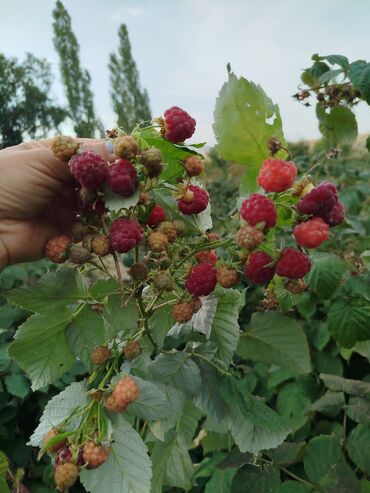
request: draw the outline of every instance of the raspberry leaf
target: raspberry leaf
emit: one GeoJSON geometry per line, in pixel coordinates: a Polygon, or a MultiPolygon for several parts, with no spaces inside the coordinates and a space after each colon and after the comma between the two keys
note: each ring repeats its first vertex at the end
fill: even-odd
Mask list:
{"type": "Polygon", "coordinates": [[[277,493],[312,493],[312,489],[310,487],[298,482],[299,481],[287,481],[283,483],[282,483],[277,491],[277,493]]]}
{"type": "Polygon", "coordinates": [[[359,341],[364,341],[370,339],[370,308],[369,301],[363,297],[347,300],[339,300],[332,304],[328,313],[328,323],[330,332],[336,341],[341,345],[348,348],[352,347],[359,341]]]}
{"type": "Polygon", "coordinates": [[[135,192],[131,195],[129,197],[125,197],[114,192],[107,187],[106,187],[104,191],[104,201],[107,208],[111,211],[118,212],[124,209],[129,209],[136,206],[139,200],[140,191],[138,187],[135,192]]]}
{"type": "Polygon", "coordinates": [[[307,277],[308,284],[321,298],[326,299],[331,297],[339,286],[344,272],[348,269],[349,265],[339,257],[331,253],[317,252],[313,252],[311,255],[312,267],[310,272],[307,277]]]}
{"type": "Polygon", "coordinates": [[[350,457],[353,462],[363,471],[367,474],[370,474],[370,460],[368,452],[368,445],[370,437],[370,422],[360,424],[350,432],[346,447],[350,457]]]}
{"type": "Polygon", "coordinates": [[[324,137],[329,141],[330,145],[351,144],[356,140],[358,133],[358,128],[355,115],[349,108],[342,106],[338,106],[333,108],[328,112],[318,104],[315,111],[319,121],[319,128],[324,137]]]}
{"type": "Polygon", "coordinates": [[[263,469],[251,464],[246,464],[239,469],[233,479],[230,493],[268,493],[277,491],[280,484],[280,478],[278,468],[270,466],[263,469]]]}

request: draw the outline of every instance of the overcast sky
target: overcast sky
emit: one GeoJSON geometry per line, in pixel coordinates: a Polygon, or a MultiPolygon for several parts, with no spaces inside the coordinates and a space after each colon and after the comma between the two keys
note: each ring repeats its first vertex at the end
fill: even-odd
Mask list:
{"type": "MultiPolygon", "coordinates": [[[[279,105],[287,139],[314,138],[319,135],[313,108],[307,109],[292,100],[291,96],[296,90],[301,69],[309,66],[312,53],[328,54],[337,53],[346,55],[351,59],[370,59],[370,0],[255,0],[63,0],[72,18],[73,28],[80,44],[82,65],[90,71],[97,110],[107,129],[115,124],[109,96],[109,75],[107,67],[109,53],[117,48],[117,31],[120,24],[125,22],[129,31],[133,53],[139,69],[142,83],[149,91],[153,116],[159,116],[168,106],[177,105],[184,108],[197,119],[196,140],[214,143],[212,128],[212,116],[217,94],[227,76],[226,65],[229,61],[234,72],[262,85],[267,94],[279,105]]],[[[63,89],[59,81],[58,61],[52,42],[52,18],[53,0],[0,0],[0,52],[21,58],[26,50],[37,56],[48,58],[53,64],[56,77],[55,96],[64,101],[63,89]]],[[[370,132],[370,108],[364,104],[357,110],[360,132],[370,132]]]]}

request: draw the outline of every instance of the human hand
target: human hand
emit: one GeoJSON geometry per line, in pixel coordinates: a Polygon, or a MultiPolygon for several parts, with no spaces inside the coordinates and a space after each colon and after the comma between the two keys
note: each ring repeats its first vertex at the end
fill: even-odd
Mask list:
{"type": "MultiPolygon", "coordinates": [[[[41,141],[32,141],[1,150],[0,157],[0,270],[8,265],[42,258],[45,244],[50,237],[63,234],[69,234],[75,221],[73,183],[68,165],[55,157],[50,149],[52,139],[41,141]]],[[[114,155],[109,153],[104,140],[86,139],[81,139],[83,150],[94,150],[109,161],[114,160],[114,155]]]]}

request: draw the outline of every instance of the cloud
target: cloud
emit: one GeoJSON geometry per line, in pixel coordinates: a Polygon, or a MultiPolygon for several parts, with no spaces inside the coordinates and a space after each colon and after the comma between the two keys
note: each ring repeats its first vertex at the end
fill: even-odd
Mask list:
{"type": "Polygon", "coordinates": [[[136,17],[140,16],[144,14],[144,10],[140,7],[126,7],[115,10],[112,14],[111,13],[110,19],[113,24],[120,24],[126,21],[127,17],[136,17]]]}

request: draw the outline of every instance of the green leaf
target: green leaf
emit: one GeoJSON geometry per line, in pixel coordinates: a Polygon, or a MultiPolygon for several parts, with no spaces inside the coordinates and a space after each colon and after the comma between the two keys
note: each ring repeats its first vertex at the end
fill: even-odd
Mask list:
{"type": "Polygon", "coordinates": [[[334,54],[334,55],[321,56],[320,59],[328,61],[331,65],[335,65],[336,64],[342,67],[343,68],[347,68],[349,64],[349,60],[346,56],[334,54]]]}
{"type": "Polygon", "coordinates": [[[135,416],[146,421],[153,421],[172,417],[172,408],[166,394],[165,387],[152,382],[147,381],[135,376],[135,380],[139,387],[139,396],[137,400],[128,407],[128,414],[135,416]]]}
{"type": "Polygon", "coordinates": [[[110,296],[103,313],[103,318],[110,338],[112,338],[122,331],[125,337],[127,337],[137,332],[137,329],[139,317],[137,306],[135,302],[131,300],[122,307],[122,299],[120,295],[113,295],[110,296]]]}
{"type": "Polygon", "coordinates": [[[280,391],[278,395],[276,407],[277,411],[291,429],[295,431],[301,428],[306,422],[308,418],[306,412],[309,407],[311,402],[303,387],[295,383],[287,383],[280,391]]]}
{"type": "Polygon", "coordinates": [[[356,89],[360,90],[363,99],[370,105],[370,64],[362,60],[358,60],[358,61],[351,63],[349,67],[349,71],[348,75],[351,82],[352,82],[356,89]]]}
{"type": "Polygon", "coordinates": [[[34,285],[26,285],[5,293],[8,301],[26,310],[37,312],[46,312],[53,311],[74,303],[79,300],[88,298],[87,288],[79,272],[75,269],[62,269],[55,272],[51,272],[47,274],[34,285]]]}
{"type": "Polygon", "coordinates": [[[233,479],[236,473],[236,469],[222,469],[216,468],[216,469],[212,477],[206,484],[205,493],[231,493],[231,487],[233,479]]]}
{"type": "Polygon", "coordinates": [[[172,305],[167,305],[159,310],[155,310],[153,314],[149,320],[150,327],[153,338],[159,346],[162,346],[164,340],[167,334],[174,325],[174,320],[172,314],[172,305]]]}
{"type": "Polygon", "coordinates": [[[320,373],[320,378],[324,383],[327,388],[334,391],[342,391],[350,395],[361,396],[370,396],[370,383],[352,379],[348,379],[335,375],[320,373]]]}
{"type": "Polygon", "coordinates": [[[265,470],[251,464],[246,464],[238,470],[232,481],[231,493],[273,493],[278,490],[280,483],[280,476],[277,468],[271,467],[267,467],[265,470]]]}
{"type": "Polygon", "coordinates": [[[178,434],[185,443],[190,446],[197,428],[198,422],[202,415],[199,409],[194,405],[192,401],[188,400],[185,404],[181,417],[177,425],[177,430],[178,434]]]}
{"type": "Polygon", "coordinates": [[[354,299],[337,301],[331,305],[328,314],[328,324],[330,332],[336,341],[341,345],[348,348],[354,346],[356,342],[370,339],[370,302],[364,298],[356,298],[354,299]]]}
{"type": "Polygon", "coordinates": [[[361,493],[370,493],[370,481],[365,480],[361,480],[361,493]]]}
{"type": "Polygon", "coordinates": [[[219,394],[218,390],[219,386],[219,377],[216,369],[209,364],[199,359],[197,362],[201,375],[201,386],[200,391],[194,401],[197,407],[205,414],[213,418],[219,422],[225,418],[227,414],[227,406],[219,394]]]}
{"type": "Polygon", "coordinates": [[[151,467],[151,462],[148,455],[146,447],[140,436],[122,416],[118,416],[113,423],[113,438],[112,449],[108,461],[97,469],[92,470],[82,469],[80,476],[81,481],[86,490],[95,493],[101,493],[105,492],[116,493],[150,493],[150,483],[152,474],[151,467]]]}
{"type": "MultiPolygon", "coordinates": [[[[9,466],[9,461],[7,457],[4,453],[5,452],[0,451],[0,477],[3,478],[7,474],[9,466]]],[[[0,491],[2,491],[1,488],[0,491]]]]}
{"type": "Polygon", "coordinates": [[[10,493],[10,490],[5,478],[1,477],[0,478],[0,492],[3,493],[10,493]]]}
{"type": "Polygon", "coordinates": [[[345,406],[345,397],[343,392],[328,391],[311,405],[309,409],[314,412],[318,412],[325,415],[330,417],[334,417],[338,415],[345,406]]]}
{"type": "Polygon", "coordinates": [[[67,310],[61,310],[56,313],[36,314],[32,315],[16,332],[15,339],[10,345],[8,350],[10,355],[28,375],[31,380],[33,390],[39,389],[55,381],[65,373],[73,364],[75,359],[67,343],[64,329],[72,318],[73,314],[67,310]]]}
{"type": "Polygon", "coordinates": [[[202,305],[200,309],[193,316],[189,323],[195,331],[204,334],[208,340],[212,330],[212,326],[214,321],[217,309],[218,302],[218,298],[213,293],[207,296],[201,298],[202,305]]]}
{"type": "Polygon", "coordinates": [[[321,120],[321,124],[320,129],[325,137],[334,145],[352,144],[356,140],[358,133],[358,128],[355,115],[349,108],[342,106],[338,106],[331,109],[329,113],[325,113],[325,118],[321,120]]]}
{"type": "Polygon", "coordinates": [[[276,448],[272,450],[268,450],[265,452],[273,461],[276,465],[280,465],[284,466],[294,464],[301,461],[303,457],[306,445],[306,442],[284,442],[276,448]]]}
{"type": "Polygon", "coordinates": [[[171,452],[168,458],[166,466],[166,483],[174,487],[183,489],[187,491],[191,488],[191,479],[194,473],[194,467],[188,451],[187,445],[178,437],[173,443],[171,448],[171,452]]]}
{"type": "Polygon", "coordinates": [[[343,69],[334,69],[326,72],[320,76],[319,81],[320,84],[324,84],[331,81],[331,80],[336,79],[337,76],[343,74],[343,69]]]}
{"type": "Polygon", "coordinates": [[[370,420],[370,400],[366,398],[360,397],[350,397],[348,403],[346,407],[346,411],[349,418],[358,423],[364,423],[370,420]]]}
{"type": "Polygon", "coordinates": [[[231,437],[230,433],[223,433],[207,432],[203,439],[202,437],[201,444],[203,449],[203,453],[206,454],[217,451],[225,450],[229,449],[233,441],[231,437]]]}
{"type": "Polygon", "coordinates": [[[350,432],[347,442],[346,447],[350,457],[353,462],[364,472],[368,475],[370,471],[369,440],[370,440],[370,422],[365,422],[367,423],[360,424],[350,432]]]}
{"type": "Polygon", "coordinates": [[[257,190],[256,177],[263,162],[269,155],[268,144],[269,139],[273,137],[277,138],[284,144],[281,118],[278,107],[267,96],[261,87],[249,81],[242,77],[238,79],[234,74],[230,72],[228,81],[223,84],[216,103],[213,127],[221,157],[226,160],[237,162],[248,166],[249,187],[250,191],[257,190]]]}
{"type": "Polygon", "coordinates": [[[278,312],[253,313],[252,319],[247,331],[242,333],[237,350],[237,354],[243,358],[277,365],[297,373],[306,373],[310,372],[310,360],[308,344],[306,337],[299,323],[289,317],[283,315],[278,312]]]}
{"type": "Polygon", "coordinates": [[[140,194],[140,190],[138,187],[133,194],[128,197],[125,197],[116,193],[115,193],[106,186],[104,192],[104,199],[106,207],[111,211],[118,212],[124,209],[128,210],[129,209],[136,206],[139,200],[140,194]]]}
{"type": "Polygon", "coordinates": [[[348,269],[348,264],[339,257],[331,253],[317,252],[313,252],[310,257],[312,261],[312,267],[307,279],[309,285],[317,294],[321,299],[327,299],[331,297],[339,286],[344,272],[348,269]]]}
{"type": "Polygon", "coordinates": [[[30,391],[30,386],[29,382],[22,373],[12,373],[6,376],[4,380],[7,390],[11,395],[18,397],[22,399],[28,395],[30,391]]]}
{"type": "Polygon", "coordinates": [[[312,488],[296,481],[286,481],[280,485],[278,491],[277,489],[277,493],[308,493],[312,492],[312,488]]]}

